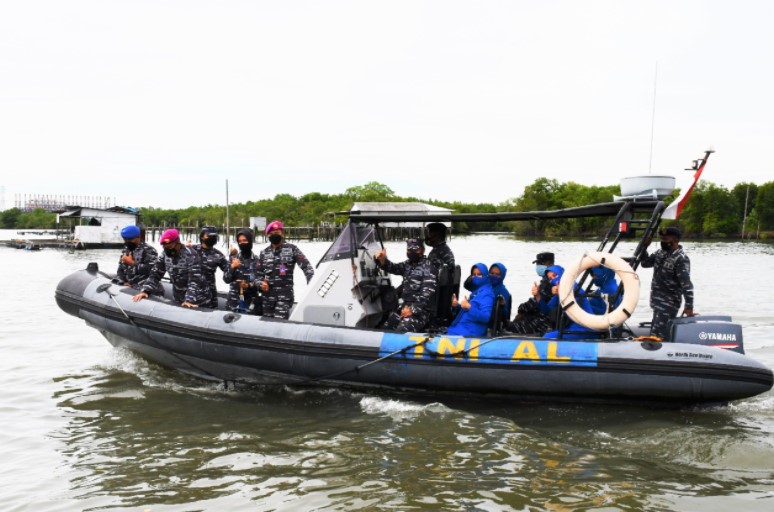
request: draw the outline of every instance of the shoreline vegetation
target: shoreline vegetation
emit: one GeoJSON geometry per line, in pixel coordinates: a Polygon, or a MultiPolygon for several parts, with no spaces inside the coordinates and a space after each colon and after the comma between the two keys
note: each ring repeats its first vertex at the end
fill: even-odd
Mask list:
{"type": "MultiPolygon", "coordinates": [[[[548,178],[538,178],[524,189],[522,195],[498,204],[450,202],[440,200],[398,196],[386,185],[377,182],[351,187],[341,194],[325,194],[314,192],[298,197],[287,194],[278,194],[273,198],[229,205],[230,226],[247,226],[251,217],[265,217],[269,220],[280,219],[288,226],[320,226],[323,222],[337,223],[341,220],[333,214],[349,210],[354,202],[420,202],[451,209],[458,213],[484,213],[514,211],[536,211],[560,209],[612,201],[613,196],[619,194],[619,186],[586,186],[571,182],[562,183],[548,178]]],[[[668,225],[677,225],[687,238],[712,239],[743,238],[774,239],[774,181],[759,185],[752,183],[739,183],[731,190],[710,182],[699,182],[689,202],[677,221],[668,221],[668,225]]],[[[512,233],[519,236],[552,238],[594,236],[604,232],[609,225],[609,218],[546,220],[528,222],[494,222],[477,224],[475,231],[512,233]]],[[[167,209],[149,206],[140,207],[141,223],[147,226],[178,226],[225,225],[226,205],[207,205],[176,209],[167,209]]],[[[28,212],[14,208],[0,212],[0,229],[57,229],[56,214],[39,209],[28,212]]],[[[473,226],[460,222],[453,225],[453,232],[459,234],[471,233],[473,226]]],[[[676,190],[664,200],[669,204],[680,191],[676,190]]]]}

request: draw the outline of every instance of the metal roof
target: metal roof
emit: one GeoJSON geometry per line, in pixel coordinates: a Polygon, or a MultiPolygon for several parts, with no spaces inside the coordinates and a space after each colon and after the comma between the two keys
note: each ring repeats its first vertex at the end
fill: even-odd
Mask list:
{"type": "MultiPolygon", "coordinates": [[[[453,222],[461,221],[466,222],[519,221],[592,217],[608,217],[615,216],[627,202],[611,202],[592,205],[545,211],[478,213],[428,212],[421,214],[413,214],[409,212],[398,214],[375,212],[369,212],[349,211],[350,221],[368,223],[401,222],[419,221],[424,222],[442,221],[453,222]]],[[[660,201],[648,200],[634,201],[629,203],[633,211],[652,211],[660,201]]]]}

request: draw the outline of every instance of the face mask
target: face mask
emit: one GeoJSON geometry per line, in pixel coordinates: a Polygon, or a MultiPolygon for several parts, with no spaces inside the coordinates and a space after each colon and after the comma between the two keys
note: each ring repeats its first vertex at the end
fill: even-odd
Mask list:
{"type": "Polygon", "coordinates": [[[434,241],[432,238],[428,237],[427,236],[424,240],[425,245],[432,247],[436,246],[435,245],[434,241]]]}
{"type": "Polygon", "coordinates": [[[239,244],[240,251],[243,255],[248,256],[251,252],[253,245],[252,243],[248,242],[239,244]]]}
{"type": "Polygon", "coordinates": [[[490,282],[493,287],[495,287],[500,286],[503,282],[503,277],[490,274],[489,277],[490,282]]]}
{"type": "Polygon", "coordinates": [[[489,280],[488,276],[473,276],[471,277],[472,285],[472,290],[476,290],[488,282],[489,280]]]}
{"type": "Polygon", "coordinates": [[[536,264],[536,272],[538,276],[543,277],[547,268],[547,266],[538,264],[537,266],[536,264]]]}
{"type": "Polygon", "coordinates": [[[282,240],[282,235],[277,234],[269,236],[269,240],[272,244],[276,245],[280,243],[282,240]]]}
{"type": "Polygon", "coordinates": [[[210,235],[207,239],[203,240],[202,239],[202,244],[206,247],[210,248],[214,247],[217,242],[217,235],[210,235]]]}
{"type": "Polygon", "coordinates": [[[127,249],[131,251],[132,251],[138,247],[138,244],[135,243],[130,241],[126,241],[124,244],[126,248],[127,249]]]}
{"type": "Polygon", "coordinates": [[[178,253],[178,249],[176,248],[164,248],[164,252],[167,257],[174,258],[178,253]]]}
{"type": "Polygon", "coordinates": [[[671,251],[672,247],[672,244],[668,242],[661,242],[660,245],[663,250],[668,252],[671,251]]]}
{"type": "Polygon", "coordinates": [[[422,256],[423,255],[417,252],[410,251],[408,252],[407,253],[407,257],[410,262],[415,263],[421,260],[422,256]]]}

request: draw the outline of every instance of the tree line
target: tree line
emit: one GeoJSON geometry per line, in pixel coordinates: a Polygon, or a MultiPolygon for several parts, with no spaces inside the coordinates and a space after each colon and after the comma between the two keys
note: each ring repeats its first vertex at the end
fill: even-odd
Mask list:
{"type": "MultiPolygon", "coordinates": [[[[572,182],[561,183],[554,179],[538,178],[524,189],[523,195],[498,204],[450,202],[433,199],[397,196],[388,186],[377,182],[351,187],[340,194],[309,193],[299,197],[279,193],[273,198],[229,205],[230,226],[247,226],[251,217],[262,216],[269,220],[280,219],[288,226],[318,226],[321,222],[340,223],[344,218],[335,214],[348,211],[355,202],[421,202],[451,209],[458,213],[486,213],[516,211],[540,211],[574,207],[612,201],[613,196],[619,193],[619,186],[587,186],[572,182]]],[[[758,185],[751,183],[739,183],[731,189],[708,182],[700,182],[676,223],[688,237],[723,238],[745,236],[774,237],[774,181],[758,185]]],[[[477,224],[475,230],[512,232],[522,236],[571,236],[596,235],[607,229],[610,220],[602,218],[585,218],[518,222],[496,222],[477,224]]],[[[148,227],[222,225],[226,223],[225,205],[207,205],[176,209],[141,207],[141,222],[148,227]]],[[[40,209],[28,212],[13,208],[0,213],[0,229],[48,229],[56,227],[56,214],[40,209]]],[[[462,222],[454,224],[455,233],[470,232],[474,227],[462,222]]],[[[664,201],[670,202],[679,194],[677,190],[664,201]]]]}

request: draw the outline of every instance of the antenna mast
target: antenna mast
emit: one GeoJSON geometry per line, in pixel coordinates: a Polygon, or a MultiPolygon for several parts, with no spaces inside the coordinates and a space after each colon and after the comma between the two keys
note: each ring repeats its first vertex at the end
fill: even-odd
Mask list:
{"type": "Polygon", "coordinates": [[[656,62],[654,81],[653,105],[652,110],[652,116],[651,137],[650,150],[649,169],[649,173],[653,172],[652,171],[653,144],[654,138],[655,115],[656,109],[656,90],[657,84],[658,66],[658,62],[656,62]]]}

